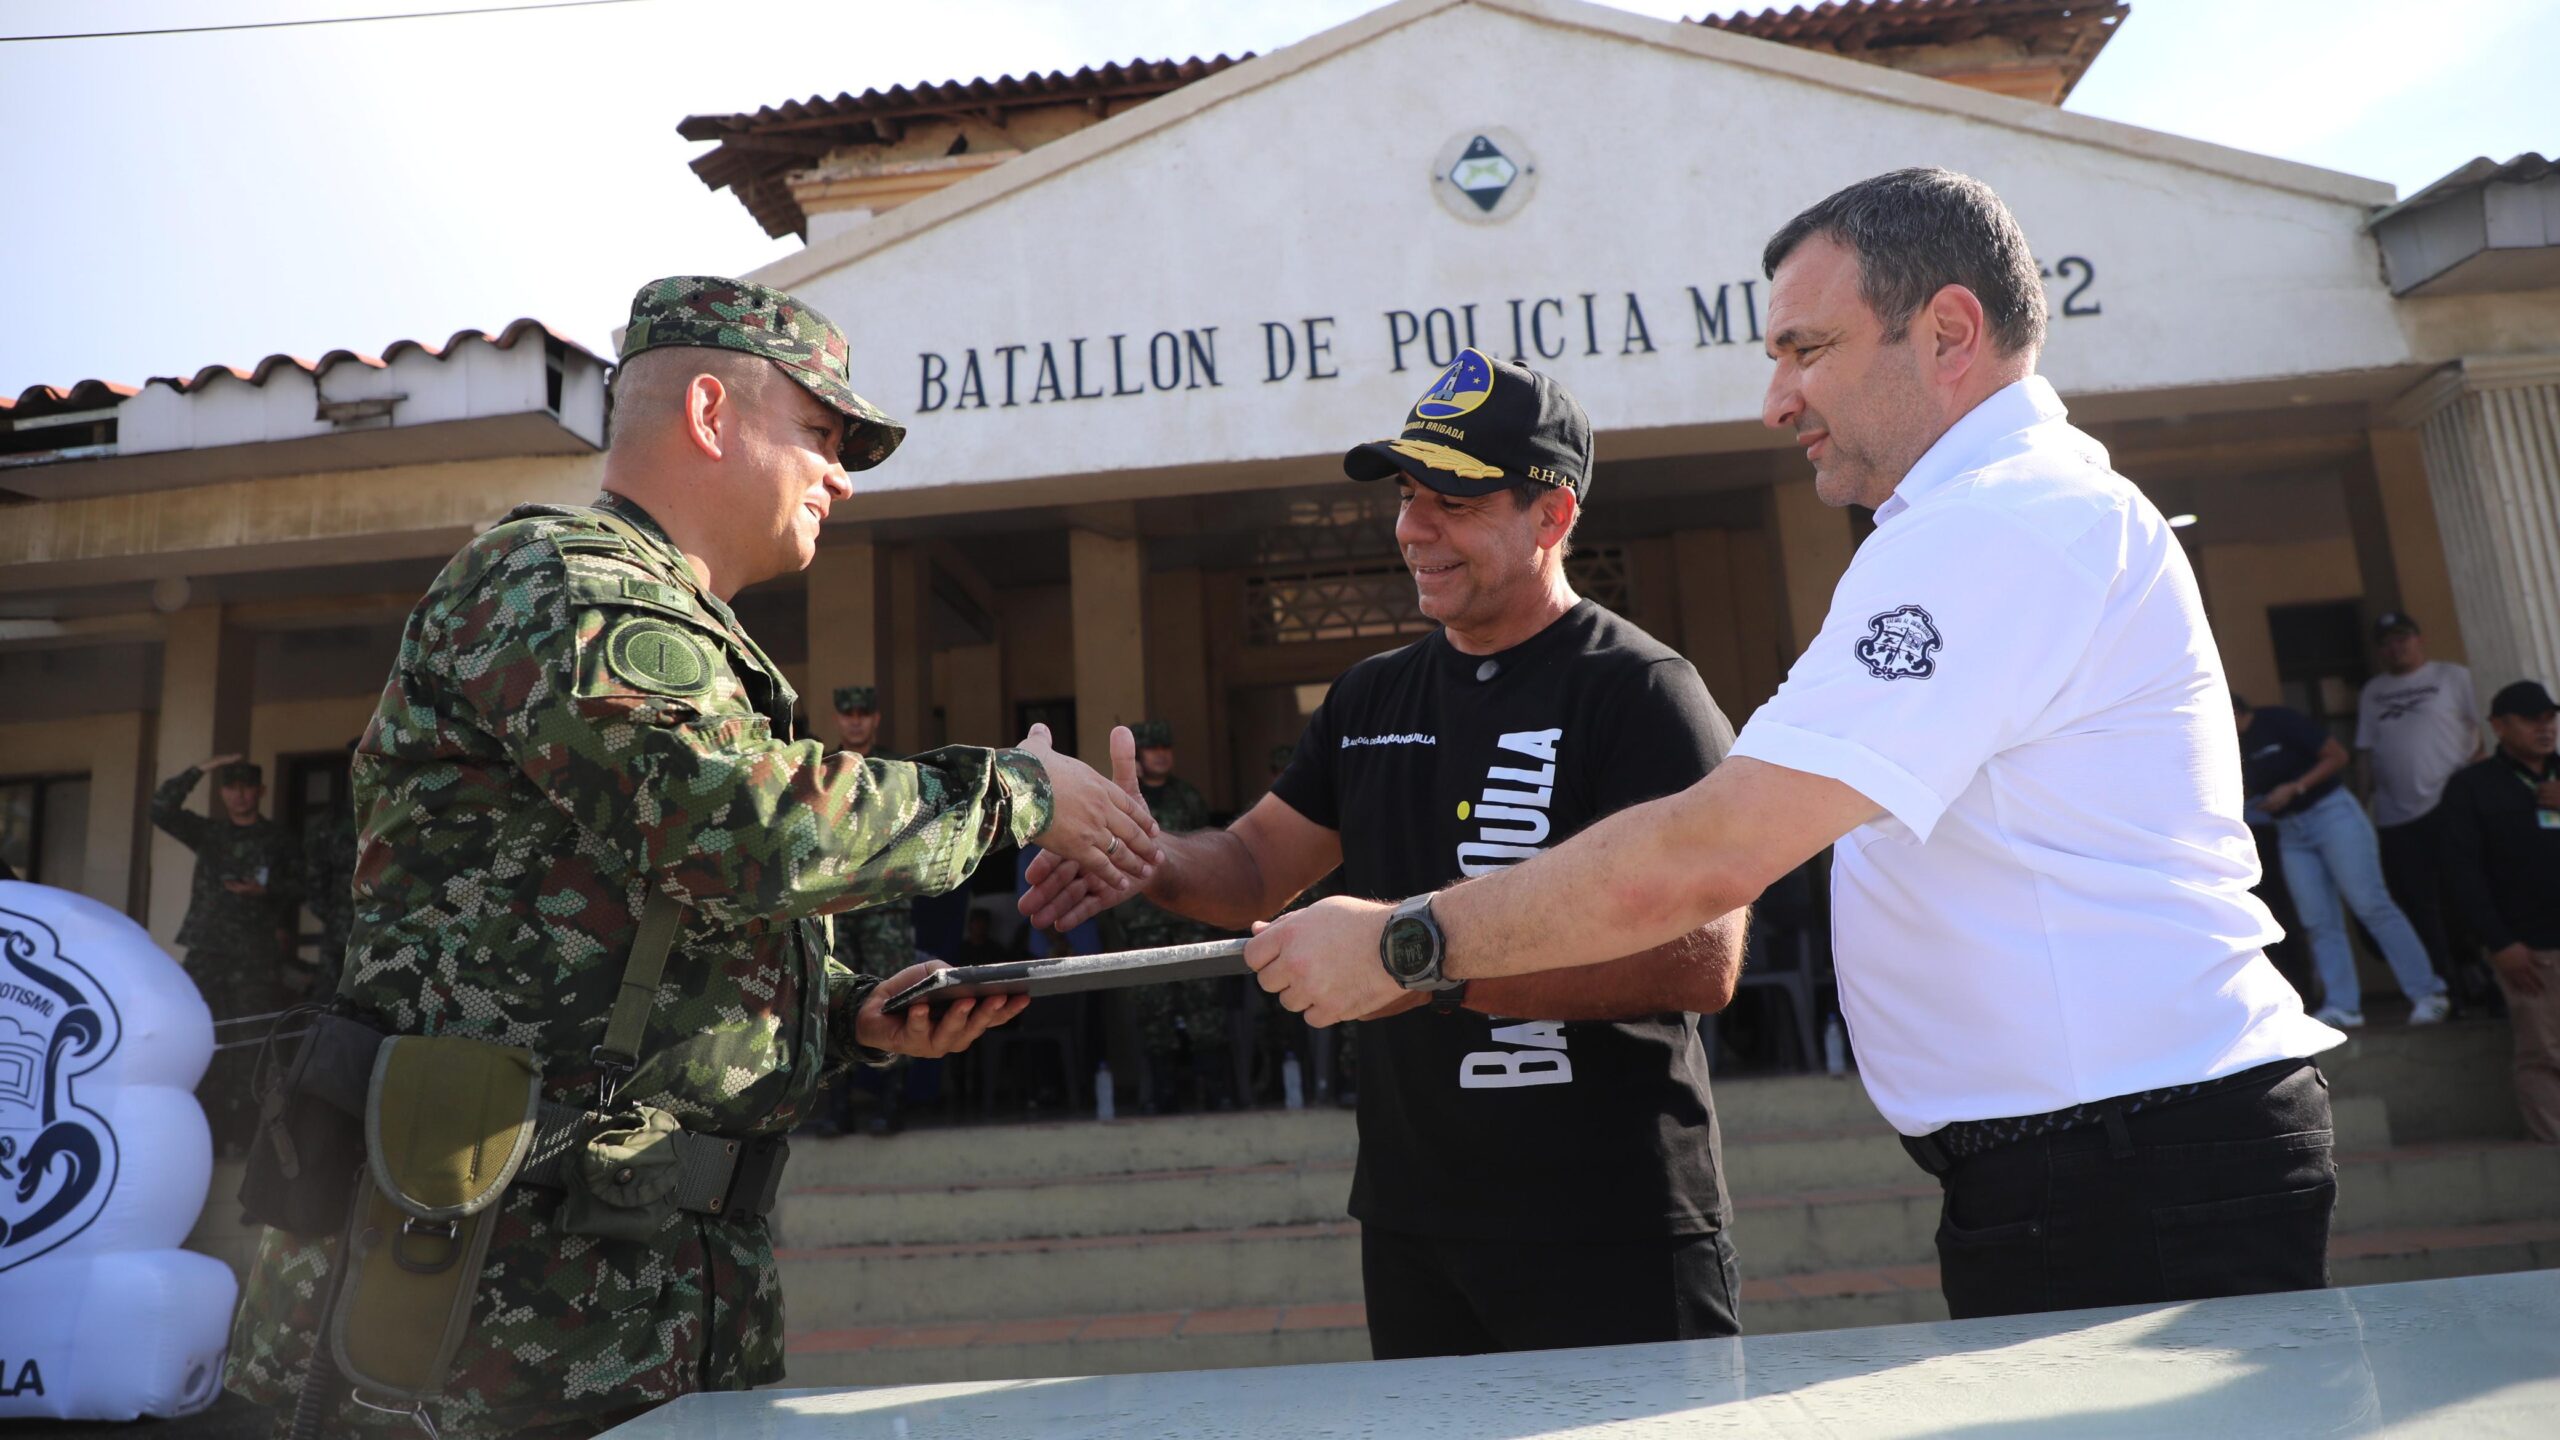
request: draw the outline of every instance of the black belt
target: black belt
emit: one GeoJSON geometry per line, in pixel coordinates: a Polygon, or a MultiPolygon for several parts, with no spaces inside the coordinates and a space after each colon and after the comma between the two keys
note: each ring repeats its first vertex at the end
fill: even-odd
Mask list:
{"type": "MultiPolygon", "coordinates": [[[[682,1210],[731,1218],[768,1216],[776,1208],[790,1148],[786,1135],[734,1136],[684,1129],[668,1137],[679,1168],[673,1202],[682,1210]]],[[[361,1020],[327,1012],[311,1018],[290,1084],[297,1092],[317,1097],[348,1118],[361,1122],[366,1112],[372,1066],[385,1032],[361,1020]]],[[[566,1187],[576,1151],[608,1123],[607,1116],[546,1100],[539,1105],[535,1139],[517,1182],[555,1189],[566,1187]]]]}
{"type": "Polygon", "coordinates": [[[1904,1150],[1931,1176],[1943,1176],[1960,1161],[2027,1140],[2082,1128],[2105,1127],[2118,1159],[2133,1153],[2125,1116],[2220,1091],[2275,1081],[2312,1062],[2304,1058],[2286,1058],[2206,1081],[2165,1087],[2084,1103],[2036,1115],[1976,1121],[1953,1122],[1925,1136],[1899,1136],[1904,1150]]]}

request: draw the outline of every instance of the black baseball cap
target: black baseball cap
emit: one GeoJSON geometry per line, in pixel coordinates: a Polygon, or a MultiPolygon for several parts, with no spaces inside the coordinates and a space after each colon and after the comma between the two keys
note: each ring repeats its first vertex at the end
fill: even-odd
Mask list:
{"type": "Polygon", "coordinates": [[[1471,497],[1496,493],[1525,481],[1572,489],[1578,500],[1587,498],[1593,462],[1592,428],[1581,405],[1550,377],[1470,348],[1464,349],[1412,408],[1400,437],[1356,446],[1344,456],[1344,472],[1355,481],[1372,481],[1402,475],[1443,494],[1471,497]]]}
{"type": "Polygon", "coordinates": [[[2492,699],[2489,713],[2492,717],[2507,716],[2537,719],[2560,708],[2542,684],[2529,680],[2520,680],[2502,688],[2492,699]]]}
{"type": "Polygon", "coordinates": [[[2377,639],[2402,631],[2420,634],[2421,628],[2415,620],[2404,611],[2394,609],[2383,613],[2375,620],[2374,633],[2377,639]]]}

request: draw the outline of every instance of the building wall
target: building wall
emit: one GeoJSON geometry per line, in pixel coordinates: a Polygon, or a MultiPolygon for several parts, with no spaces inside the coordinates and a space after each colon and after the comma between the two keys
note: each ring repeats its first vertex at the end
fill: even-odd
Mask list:
{"type": "Polygon", "coordinates": [[[2272,703],[2279,691],[2279,670],[2266,612],[2270,606],[2359,598],[2364,590],[2352,540],[2342,536],[2303,541],[2208,544],[2199,547],[2211,624],[2232,690],[2259,703],[2272,703]]]}
{"type": "Polygon", "coordinates": [[[1076,639],[1071,617],[1068,585],[1044,585],[1000,590],[1004,636],[1003,672],[1008,714],[1013,706],[1028,701],[1071,697],[1074,693],[1074,654],[1076,639]]]}
{"type": "Polygon", "coordinates": [[[148,799],[147,752],[153,717],[139,710],[0,725],[0,777],[86,775],[90,783],[85,862],[77,891],[128,912],[136,902],[144,835],[143,809],[148,799]]]}
{"type": "Polygon", "coordinates": [[[1237,484],[1240,463],[1314,457],[1400,413],[1435,368],[1428,339],[1395,345],[1398,329],[1438,318],[1504,355],[1537,347],[1512,335],[1512,302],[1568,340],[1541,358],[1613,436],[1756,422],[1766,373],[1755,322],[1766,314],[1759,244],[1794,212],[1842,183],[1920,159],[1964,169],[1998,187],[2056,273],[2047,371],[2065,392],[2110,394],[2404,366],[2414,359],[2361,226],[2386,187],[2115,127],[1681,26],[1573,9],[1574,24],[1462,5],[1333,50],[1276,55],[1193,86],[759,272],[833,313],[859,313],[853,373],[931,439],[867,480],[868,505],[931,492],[1108,477],[1110,487],[1210,466],[1237,484]],[[1535,163],[1535,192],[1509,220],[1468,224],[1432,197],[1432,161],[1443,145],[1491,122],[1515,132],[1535,163]],[[1693,133],[1712,122],[1717,144],[1630,145],[1629,134],[1693,133]],[[1719,334],[1703,333],[1696,300],[1727,305],[1719,334]],[[987,403],[964,394],[973,353],[987,403]],[[1108,237],[1103,244],[1044,245],[1045,236],[1108,237]],[[1306,226],[1308,197],[1323,196],[1324,225],[1306,226]]]}

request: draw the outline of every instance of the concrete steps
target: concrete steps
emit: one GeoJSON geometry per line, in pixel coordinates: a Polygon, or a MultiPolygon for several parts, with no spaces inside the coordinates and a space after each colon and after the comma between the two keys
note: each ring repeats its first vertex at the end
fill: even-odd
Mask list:
{"type": "MultiPolygon", "coordinates": [[[[804,1332],[791,1340],[789,1363],[793,1385],[849,1385],[953,1381],[997,1375],[1024,1378],[1358,1360],[1367,1357],[1364,1306],[1344,1304],[1108,1314],[804,1332]]],[[[2333,1280],[2341,1286],[2560,1266],[2560,1218],[2473,1226],[2371,1231],[2342,1238],[2332,1249],[2333,1280]]],[[[1759,1278],[1744,1282],[1745,1311],[1753,1334],[1838,1329],[1947,1319],[1934,1263],[1759,1278]]]]}
{"type": "MultiPolygon", "coordinates": [[[[1357,1136],[1349,1114],[1332,1109],[921,1130],[890,1139],[855,1137],[797,1143],[775,1232],[786,1292],[792,1384],[863,1384],[1328,1362],[1366,1357],[1356,1226],[1344,1217],[1357,1136]]],[[[2335,1280],[2346,1285],[2560,1265],[2560,1149],[2523,1144],[2507,1086],[2504,1026],[2460,1022],[2427,1030],[2372,1026],[2323,1061],[2332,1079],[2342,1188],[2331,1255],[2335,1280]]],[[[1808,1077],[1723,1083],[1717,1091],[1749,1327],[1759,1334],[1944,1318],[1934,1267],[1938,1189],[1910,1163],[1855,1081],[1808,1077]]],[[[238,1167],[222,1166],[192,1244],[242,1266],[254,1252],[255,1233],[231,1223],[238,1167]]]]}
{"type": "Polygon", "coordinates": [[[787,1360],[791,1386],[953,1382],[994,1375],[1022,1378],[1338,1362],[1369,1359],[1364,1305],[1353,1303],[1069,1316],[1014,1322],[971,1322],[912,1328],[881,1327],[794,1333],[787,1360]]]}
{"type": "Polygon", "coordinates": [[[1346,1214],[1353,1164],[1346,1158],[1302,1164],[1283,1163],[1065,1177],[1021,1183],[940,1187],[852,1186],[793,1189],[776,1214],[777,1243],[793,1247],[834,1247],[899,1243],[964,1243],[1014,1239],[1069,1238],[1304,1224],[1338,1220],[1346,1214]]]}
{"type": "MultiPolygon", "coordinates": [[[[1117,1229],[1105,1233],[1038,1238],[884,1243],[789,1249],[783,1254],[795,1328],[821,1329],[1035,1318],[1108,1311],[1175,1312],[1209,1295],[1236,1306],[1291,1306],[1358,1298],[1358,1228],[1339,1219],[1208,1229],[1117,1229]]],[[[2342,1153],[2338,1233],[2486,1224],[2542,1216],[2560,1202],[2560,1149],[2503,1140],[2342,1153]]],[[[1734,1234],[1745,1276],[1783,1277],[1931,1265],[1940,1192],[1926,1179],[1866,1189],[1745,1195],[1734,1205],[1734,1234]]],[[[1131,1216],[1162,1213],[1175,1203],[1152,1189],[1188,1196],[1199,1181],[1179,1171],[1116,1181],[1133,1197],[1121,1210],[1131,1216]]],[[[1056,1189],[1034,1185],[1009,1192],[1017,1200],[1056,1189]]],[[[1754,1315],[1753,1329],[1777,1328],[1754,1315]]]]}

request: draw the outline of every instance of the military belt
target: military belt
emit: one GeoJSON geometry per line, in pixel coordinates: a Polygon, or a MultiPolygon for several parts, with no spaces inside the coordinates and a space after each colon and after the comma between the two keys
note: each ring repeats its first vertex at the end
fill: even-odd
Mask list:
{"type": "MultiPolygon", "coordinates": [[[[677,1159],[678,1179],[673,1201],[680,1209],[720,1217],[762,1217],[774,1210],[789,1149],[787,1136],[733,1137],[679,1129],[670,1139],[677,1159]]],[[[364,1114],[373,1056],[385,1036],[378,1029],[352,1018],[324,1013],[314,1018],[303,1043],[311,1052],[295,1077],[295,1088],[355,1118],[364,1114]]],[[[535,1139],[516,1182],[563,1190],[570,1182],[574,1155],[608,1120],[607,1115],[547,1100],[538,1106],[535,1139]]]]}
{"type": "MultiPolygon", "coordinates": [[[[740,1138],[680,1130],[670,1137],[679,1173],[672,1200],[679,1209],[720,1217],[764,1217],[776,1207],[789,1148],[786,1135],[740,1138]]],[[[561,1190],[570,1184],[574,1157],[608,1118],[598,1113],[546,1101],[539,1106],[536,1136],[518,1182],[561,1190]]]]}

